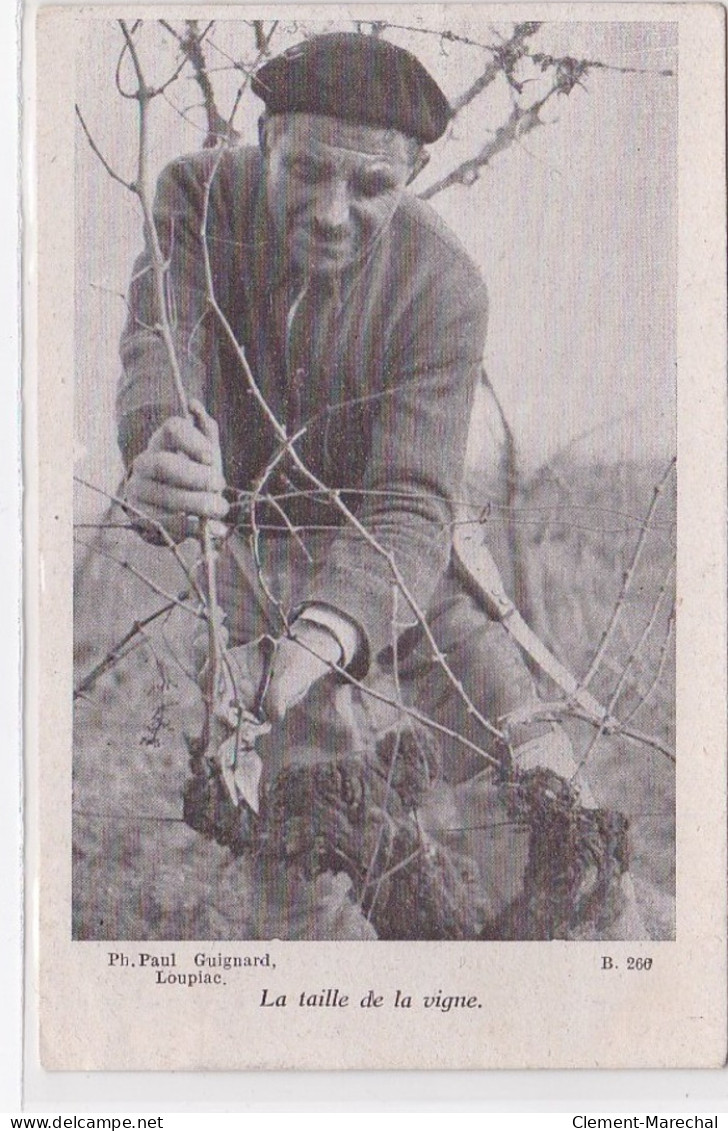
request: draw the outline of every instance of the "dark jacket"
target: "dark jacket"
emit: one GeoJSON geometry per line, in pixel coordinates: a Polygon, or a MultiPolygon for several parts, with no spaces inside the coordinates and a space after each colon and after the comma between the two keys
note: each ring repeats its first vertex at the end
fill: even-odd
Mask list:
{"type": "MultiPolygon", "coordinates": [[[[393,218],[366,257],[334,279],[313,284],[291,316],[297,288],[272,232],[264,199],[261,158],[254,149],[206,152],[177,160],[162,172],[154,212],[162,246],[170,260],[168,296],[185,384],[219,422],[226,480],[244,499],[281,445],[246,382],[233,346],[207,301],[201,235],[205,183],[211,179],[205,230],[215,296],[249,362],[259,388],[289,435],[307,426],[296,448],[308,467],[330,487],[335,488],[382,547],[393,556],[418,606],[424,610],[449,557],[453,500],[460,491],[472,397],[485,340],[486,299],[483,281],[460,245],[430,207],[406,193],[393,218]]],[[[117,401],[120,446],[128,466],[166,416],[179,413],[164,346],[153,328],[157,321],[153,282],[147,252],[136,263],[129,296],[129,315],[121,344],[123,370],[117,401]]],[[[392,571],[386,559],[360,537],[342,529],[324,557],[312,564],[303,599],[341,610],[358,624],[373,654],[392,642],[392,571]]],[[[278,496],[295,526],[342,525],[342,517],[329,500],[315,495],[286,458],[266,481],[265,492],[278,496]],[[290,498],[302,486],[309,494],[290,498]]],[[[261,523],[281,524],[280,514],[271,508],[257,511],[261,523]]],[[[399,620],[415,619],[400,599],[399,620]]]]}

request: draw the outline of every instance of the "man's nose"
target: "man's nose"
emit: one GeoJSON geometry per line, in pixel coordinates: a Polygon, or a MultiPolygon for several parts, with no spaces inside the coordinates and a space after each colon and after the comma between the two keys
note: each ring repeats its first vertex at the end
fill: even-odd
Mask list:
{"type": "Polygon", "coordinates": [[[350,216],[350,194],[346,181],[337,179],[319,187],[315,209],[316,222],[321,229],[331,232],[341,232],[349,228],[350,216]]]}

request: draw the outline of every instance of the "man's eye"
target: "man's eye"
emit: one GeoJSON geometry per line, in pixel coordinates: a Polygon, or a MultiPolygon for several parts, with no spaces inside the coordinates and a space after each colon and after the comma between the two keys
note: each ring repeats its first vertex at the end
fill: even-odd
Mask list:
{"type": "Polygon", "coordinates": [[[359,195],[370,199],[394,191],[396,185],[389,177],[382,175],[373,175],[360,177],[355,180],[355,190],[359,195]]]}
{"type": "Polygon", "coordinates": [[[291,167],[292,170],[297,179],[306,184],[313,184],[320,183],[323,179],[325,175],[325,170],[313,162],[302,159],[294,162],[291,167]]]}

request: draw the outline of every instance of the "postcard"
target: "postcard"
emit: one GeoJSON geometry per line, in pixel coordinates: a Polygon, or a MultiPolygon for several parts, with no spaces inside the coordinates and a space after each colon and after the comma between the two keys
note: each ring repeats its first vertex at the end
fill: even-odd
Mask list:
{"type": "Polygon", "coordinates": [[[725,11],[713,5],[158,6],[41,8],[34,29],[35,85],[26,308],[27,744],[31,978],[37,989],[41,1065],[52,1070],[407,1069],[717,1067],[726,1057],[726,764],[725,11]]]}

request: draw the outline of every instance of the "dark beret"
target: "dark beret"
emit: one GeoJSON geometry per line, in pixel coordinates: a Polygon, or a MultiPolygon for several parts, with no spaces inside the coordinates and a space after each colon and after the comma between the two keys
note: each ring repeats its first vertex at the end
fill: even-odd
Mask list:
{"type": "Polygon", "coordinates": [[[376,36],[354,33],[330,33],[308,39],[264,64],[253,77],[251,90],[263,100],[270,113],[297,111],[322,114],[377,127],[392,128],[423,143],[435,142],[444,132],[452,114],[449,103],[437,84],[417,58],[406,50],[376,36]]]}

